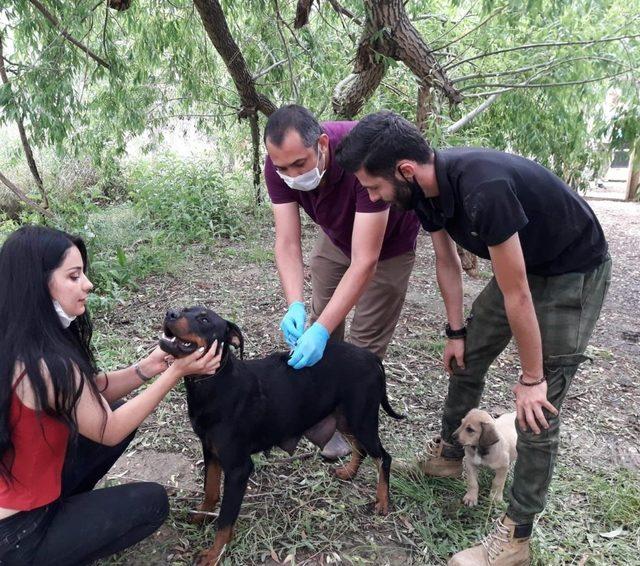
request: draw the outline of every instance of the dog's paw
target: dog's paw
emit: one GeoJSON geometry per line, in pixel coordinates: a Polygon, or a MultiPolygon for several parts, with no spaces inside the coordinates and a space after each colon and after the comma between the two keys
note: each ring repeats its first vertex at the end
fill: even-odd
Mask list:
{"type": "Polygon", "coordinates": [[[386,516],[389,512],[389,503],[388,499],[386,500],[376,500],[374,507],[374,512],[378,515],[386,516]]]}
{"type": "Polygon", "coordinates": [[[477,505],[478,501],[478,497],[477,493],[469,492],[468,492],[464,495],[463,500],[463,502],[466,506],[471,507],[473,507],[477,505]]]}
{"type": "Polygon", "coordinates": [[[355,476],[357,472],[347,465],[331,469],[332,473],[338,478],[344,481],[348,481],[352,480],[355,476]]]}

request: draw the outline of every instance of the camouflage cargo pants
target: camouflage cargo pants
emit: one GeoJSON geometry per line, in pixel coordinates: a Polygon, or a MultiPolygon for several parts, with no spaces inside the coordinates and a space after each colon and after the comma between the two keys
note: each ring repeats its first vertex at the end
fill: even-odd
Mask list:
{"type": "MultiPolygon", "coordinates": [[[[529,275],[528,279],[542,338],[544,369],[548,385],[548,399],[556,408],[560,408],[580,363],[588,358],[583,355],[598,318],[611,278],[611,260],[609,259],[589,273],[572,273],[549,277],[529,275]]],[[[485,382],[485,375],[490,365],[508,344],[512,336],[505,311],[503,297],[494,277],[474,301],[468,326],[465,347],[465,370],[457,368],[451,377],[442,420],[442,439],[453,443],[451,436],[468,410],[479,405],[485,382]]],[[[558,449],[560,417],[555,417],[544,411],[550,427],[537,435],[527,430],[521,430],[516,423],[518,438],[517,448],[518,454],[511,491],[511,500],[507,513],[516,522],[529,524],[544,507],[558,449]]]]}

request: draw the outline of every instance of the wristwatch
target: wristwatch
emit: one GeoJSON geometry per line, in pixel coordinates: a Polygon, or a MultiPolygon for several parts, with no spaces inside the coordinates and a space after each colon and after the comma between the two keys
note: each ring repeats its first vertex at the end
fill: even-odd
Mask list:
{"type": "Polygon", "coordinates": [[[448,322],[445,326],[445,333],[447,338],[452,339],[462,339],[466,337],[467,333],[466,326],[456,330],[452,330],[448,322]]]}

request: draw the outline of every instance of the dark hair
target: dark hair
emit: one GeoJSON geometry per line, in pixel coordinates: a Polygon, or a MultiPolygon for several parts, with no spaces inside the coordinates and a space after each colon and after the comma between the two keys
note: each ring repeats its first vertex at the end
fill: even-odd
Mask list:
{"type": "Polygon", "coordinates": [[[57,418],[68,426],[72,439],[77,435],[74,409],[86,383],[98,400],[99,394],[95,380],[97,370],[94,356],[90,346],[92,327],[88,311],[76,318],[66,330],[55,311],[49,289],[49,281],[54,270],[61,265],[69,249],[75,245],[82,255],[84,272],[88,269],[86,248],[82,239],[51,228],[29,225],[16,230],[6,240],[0,250],[0,359],[0,477],[10,481],[14,454],[9,416],[16,365],[23,365],[34,393],[36,410],[57,418]],[[43,365],[50,375],[55,401],[53,407],[49,406],[46,383],[42,374],[43,365]],[[76,371],[83,377],[78,386],[76,371]]]}
{"type": "Polygon", "coordinates": [[[414,125],[397,114],[389,111],[382,111],[365,116],[343,139],[336,149],[336,162],[347,171],[353,173],[363,167],[371,175],[394,179],[397,162],[402,159],[410,159],[422,164],[427,163],[432,159],[433,151],[428,142],[414,125]]]}
{"type": "Polygon", "coordinates": [[[268,140],[277,147],[281,146],[285,136],[289,130],[295,130],[301,137],[305,147],[311,147],[315,145],[323,131],[317,120],[309,110],[299,105],[291,104],[282,107],[269,116],[264,132],[264,143],[268,140]]]}

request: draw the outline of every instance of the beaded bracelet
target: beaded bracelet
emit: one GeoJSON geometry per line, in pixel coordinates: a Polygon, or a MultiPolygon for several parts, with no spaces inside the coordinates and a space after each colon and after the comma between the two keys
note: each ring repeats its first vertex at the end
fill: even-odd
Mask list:
{"type": "Polygon", "coordinates": [[[523,381],[524,374],[520,374],[518,381],[520,384],[525,386],[530,387],[538,385],[546,381],[546,376],[543,375],[541,378],[534,382],[527,382],[523,381]]]}
{"type": "Polygon", "coordinates": [[[139,363],[135,363],[133,367],[137,375],[141,380],[143,383],[148,381],[150,380],[152,376],[146,376],[141,370],[139,363]]]}

